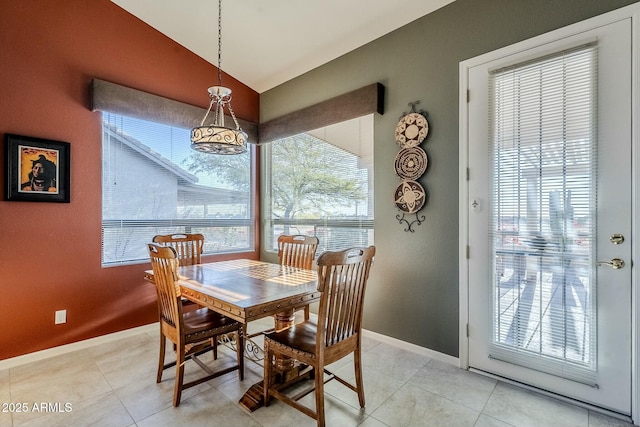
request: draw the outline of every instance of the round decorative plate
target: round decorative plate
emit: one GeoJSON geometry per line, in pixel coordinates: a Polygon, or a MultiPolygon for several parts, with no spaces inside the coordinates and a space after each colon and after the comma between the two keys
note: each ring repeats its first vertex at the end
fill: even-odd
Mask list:
{"type": "Polygon", "coordinates": [[[408,147],[400,150],[395,159],[395,166],[396,174],[403,179],[414,180],[423,175],[427,168],[428,160],[426,152],[422,149],[418,147],[408,147]]]}
{"type": "Polygon", "coordinates": [[[426,138],[429,128],[427,120],[422,114],[416,113],[409,113],[401,118],[396,127],[395,134],[396,142],[403,148],[414,147],[420,144],[426,138]]]}
{"type": "Polygon", "coordinates": [[[418,182],[410,180],[400,182],[402,183],[396,188],[395,195],[395,203],[398,209],[406,213],[414,213],[420,210],[424,205],[426,201],[426,195],[424,189],[418,182]]]}

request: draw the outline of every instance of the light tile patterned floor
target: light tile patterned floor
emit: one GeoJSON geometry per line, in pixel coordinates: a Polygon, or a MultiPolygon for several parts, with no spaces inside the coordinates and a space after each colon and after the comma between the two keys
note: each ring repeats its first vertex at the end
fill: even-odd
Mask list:
{"type": "MultiPolygon", "coordinates": [[[[184,391],[180,407],[171,406],[174,378],[172,369],[166,370],[161,384],[154,383],[158,351],[158,338],[156,334],[142,333],[136,336],[0,371],[0,401],[9,412],[0,412],[0,427],[65,426],[118,426],[127,427],[198,426],[314,427],[316,421],[277,401],[252,413],[246,412],[237,404],[243,393],[262,377],[262,368],[252,363],[247,363],[244,381],[240,382],[235,372],[184,391]],[[22,403],[26,403],[26,412],[17,412],[22,403]]],[[[365,339],[363,357],[366,403],[364,411],[359,409],[356,395],[334,380],[326,385],[326,404],[327,426],[347,427],[352,426],[374,427],[395,426],[450,426],[500,427],[515,426],[630,427],[628,423],[457,368],[441,362],[370,339],[365,339]]],[[[345,378],[353,378],[351,357],[331,367],[345,378]]],[[[223,349],[217,363],[233,363],[233,353],[223,349]]],[[[187,368],[187,376],[202,372],[190,363],[187,368]]],[[[311,402],[313,394],[304,398],[307,403],[311,402]]]]}

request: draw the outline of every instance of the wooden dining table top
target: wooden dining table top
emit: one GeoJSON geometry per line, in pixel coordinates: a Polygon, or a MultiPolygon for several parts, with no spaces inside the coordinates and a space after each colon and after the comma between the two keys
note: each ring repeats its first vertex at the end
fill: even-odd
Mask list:
{"type": "MultiPolygon", "coordinates": [[[[320,295],[317,289],[317,275],[315,271],[256,260],[240,259],[199,264],[179,267],[178,273],[180,278],[178,282],[184,297],[206,307],[244,323],[271,315],[303,307],[318,300],[320,295]]],[[[153,271],[146,271],[144,277],[153,282],[153,271]]]]}

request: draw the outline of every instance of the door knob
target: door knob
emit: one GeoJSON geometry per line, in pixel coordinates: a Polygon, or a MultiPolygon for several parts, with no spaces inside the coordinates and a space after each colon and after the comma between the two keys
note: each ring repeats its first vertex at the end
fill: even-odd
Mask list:
{"type": "Polygon", "coordinates": [[[617,258],[615,258],[610,261],[601,261],[597,262],[597,265],[605,265],[610,267],[614,269],[620,269],[624,267],[625,266],[625,262],[621,259],[617,258]]]}

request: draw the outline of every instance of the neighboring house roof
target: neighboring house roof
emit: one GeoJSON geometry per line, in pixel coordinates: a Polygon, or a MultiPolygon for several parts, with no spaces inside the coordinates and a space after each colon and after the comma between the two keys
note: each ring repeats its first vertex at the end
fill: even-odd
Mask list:
{"type": "Polygon", "coordinates": [[[247,192],[218,188],[214,188],[206,186],[189,184],[183,184],[178,186],[178,192],[186,194],[183,200],[183,204],[203,204],[201,205],[214,204],[248,203],[250,194],[247,192]]]}
{"type": "Polygon", "coordinates": [[[146,158],[162,167],[188,183],[194,184],[198,182],[198,178],[194,175],[181,168],[171,161],[138,140],[120,131],[114,126],[103,122],[103,132],[115,140],[124,144],[133,150],[146,157],[146,158]]]}

